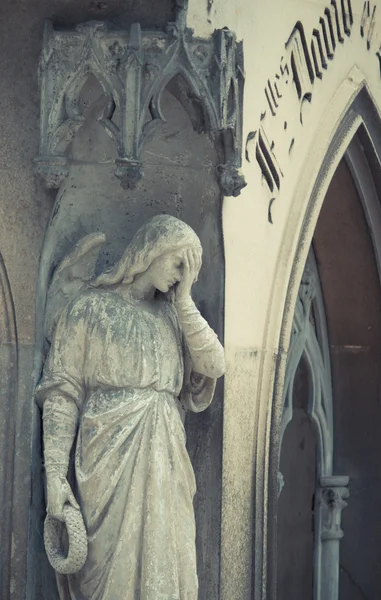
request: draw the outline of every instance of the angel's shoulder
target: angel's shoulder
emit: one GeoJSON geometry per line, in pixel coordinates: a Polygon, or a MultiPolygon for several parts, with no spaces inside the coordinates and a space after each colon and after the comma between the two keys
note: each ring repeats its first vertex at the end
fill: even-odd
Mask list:
{"type": "Polygon", "coordinates": [[[89,315],[100,310],[108,301],[107,294],[102,290],[92,288],[88,288],[82,291],[68,303],[66,310],[67,315],[70,317],[75,317],[89,315]]]}
{"type": "Polygon", "coordinates": [[[105,311],[114,313],[118,307],[122,307],[133,314],[136,312],[136,308],[126,302],[121,295],[106,289],[90,287],[79,293],[70,303],[68,309],[75,314],[84,312],[99,313],[99,311],[105,311]]]}

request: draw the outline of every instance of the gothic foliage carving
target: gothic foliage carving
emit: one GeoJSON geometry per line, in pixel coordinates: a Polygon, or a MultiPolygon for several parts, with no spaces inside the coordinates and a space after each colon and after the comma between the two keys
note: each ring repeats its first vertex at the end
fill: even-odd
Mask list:
{"type": "Polygon", "coordinates": [[[179,98],[197,131],[210,133],[223,149],[218,174],[222,192],[226,195],[238,195],[245,183],[240,173],[242,137],[242,102],[244,78],[242,44],[237,42],[234,33],[227,28],[216,30],[210,39],[197,39],[186,25],[186,11],[182,8],[176,22],[168,24],[166,32],[142,31],[138,23],[132,25],[129,31],[112,29],[107,23],[94,21],[79,25],[71,31],[54,29],[51,22],[46,23],[40,67],[41,99],[41,127],[40,156],[35,160],[37,173],[44,178],[48,187],[58,188],[68,173],[67,148],[85,119],[79,99],[81,90],[89,75],[95,75],[103,89],[105,102],[98,120],[115,142],[118,154],[115,173],[124,188],[134,188],[143,175],[144,166],[141,161],[141,152],[145,143],[164,119],[160,105],[161,93],[169,85],[171,92],[179,98]]]}

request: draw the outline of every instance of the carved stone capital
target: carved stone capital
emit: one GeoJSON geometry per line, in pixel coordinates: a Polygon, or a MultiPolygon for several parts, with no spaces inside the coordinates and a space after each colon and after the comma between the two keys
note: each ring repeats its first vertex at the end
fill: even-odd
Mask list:
{"type": "Polygon", "coordinates": [[[239,195],[241,191],[247,184],[242,174],[237,167],[227,164],[223,164],[216,167],[219,175],[219,183],[221,191],[224,196],[231,196],[235,197],[239,195]]]}
{"type": "Polygon", "coordinates": [[[322,541],[336,540],[340,540],[344,534],[341,528],[341,515],[342,511],[347,505],[346,499],[350,496],[348,487],[349,477],[345,476],[321,477],[321,495],[323,506],[323,525],[321,537],[322,541]]]}
{"type": "Polygon", "coordinates": [[[116,159],[116,166],[115,175],[120,181],[123,189],[135,189],[137,185],[143,176],[142,164],[138,161],[134,161],[126,159],[116,159]]]}
{"type": "Polygon", "coordinates": [[[68,161],[66,157],[39,157],[33,161],[34,165],[35,173],[45,181],[47,188],[58,189],[63,181],[68,175],[68,161]]]}

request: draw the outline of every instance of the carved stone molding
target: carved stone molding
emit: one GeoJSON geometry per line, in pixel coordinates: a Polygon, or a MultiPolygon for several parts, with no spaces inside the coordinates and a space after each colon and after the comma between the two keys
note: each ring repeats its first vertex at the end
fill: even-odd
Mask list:
{"type": "Polygon", "coordinates": [[[331,475],[333,467],[333,410],[329,344],[323,297],[319,279],[319,274],[314,254],[312,249],[309,254],[300,284],[298,296],[296,303],[284,387],[284,398],[280,436],[280,450],[284,433],[293,416],[293,405],[295,376],[302,357],[307,361],[311,375],[311,386],[306,411],[314,423],[319,434],[318,439],[318,454],[319,472],[325,475],[331,475]]]}
{"type": "Polygon", "coordinates": [[[208,39],[196,38],[186,24],[186,6],[180,9],[176,22],[168,24],[166,32],[154,31],[143,31],[137,22],[128,30],[116,30],[105,22],[91,21],[77,26],[71,30],[56,30],[50,21],[46,22],[42,52],[39,69],[41,92],[41,124],[40,155],[35,161],[36,172],[45,179],[47,186],[58,188],[68,173],[67,147],[85,120],[79,101],[81,90],[89,75],[94,75],[102,87],[106,101],[98,121],[115,141],[118,153],[115,173],[124,188],[134,188],[143,175],[140,152],[159,124],[165,121],[160,106],[161,94],[168,84],[187,112],[196,130],[210,133],[223,149],[221,164],[217,170],[222,193],[236,196],[246,184],[240,172],[242,139],[242,105],[244,78],[242,44],[237,42],[234,33],[226,28],[218,30],[208,39]],[[118,125],[113,119],[116,109],[121,117],[118,125]]]}
{"type": "MultiPolygon", "coordinates": [[[[302,277],[295,309],[292,334],[285,379],[284,401],[280,434],[280,450],[285,429],[292,419],[294,407],[293,403],[295,375],[301,360],[305,360],[309,374],[307,400],[305,409],[315,425],[317,448],[317,472],[321,475],[316,482],[314,506],[314,600],[338,600],[340,541],[344,534],[341,528],[341,512],[347,505],[346,500],[349,496],[349,477],[333,475],[334,427],[332,390],[330,360],[330,350],[323,297],[316,260],[311,247],[302,277]]],[[[278,499],[283,486],[282,476],[278,471],[278,499]]]]}
{"type": "Polygon", "coordinates": [[[15,312],[12,293],[5,265],[1,253],[0,256],[0,355],[0,359],[2,383],[0,393],[0,445],[2,460],[2,465],[0,471],[0,495],[2,510],[2,519],[0,525],[0,598],[10,598],[12,585],[11,572],[14,559],[11,541],[19,536],[17,527],[20,522],[17,515],[20,506],[20,502],[13,493],[15,454],[15,427],[18,384],[18,366],[19,354],[15,312]]]}

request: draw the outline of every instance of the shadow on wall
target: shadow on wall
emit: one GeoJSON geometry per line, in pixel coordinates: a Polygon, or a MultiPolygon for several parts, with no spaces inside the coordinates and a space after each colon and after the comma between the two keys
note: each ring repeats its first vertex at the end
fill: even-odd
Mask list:
{"type": "Polygon", "coordinates": [[[309,415],[307,406],[311,391],[311,374],[306,360],[303,356],[297,368],[293,388],[293,416],[285,431],[282,442],[279,470],[283,477],[284,483],[278,502],[278,548],[277,600],[299,599],[312,600],[313,596],[314,528],[314,500],[317,472],[317,447],[314,425],[309,415]]]}

